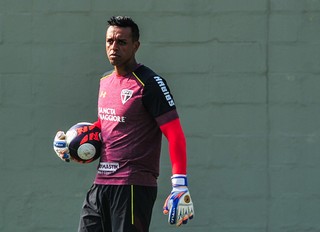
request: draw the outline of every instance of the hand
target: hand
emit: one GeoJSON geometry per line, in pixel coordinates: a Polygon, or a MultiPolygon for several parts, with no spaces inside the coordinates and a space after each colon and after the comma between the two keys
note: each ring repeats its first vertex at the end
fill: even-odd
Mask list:
{"type": "Polygon", "coordinates": [[[173,188],[170,194],[167,198],[163,207],[163,214],[168,215],[168,224],[179,226],[188,222],[188,220],[193,218],[194,212],[193,205],[189,191],[187,185],[187,179],[185,175],[172,175],[172,182],[173,188]]]}
{"type": "Polygon", "coordinates": [[[66,136],[64,132],[62,131],[58,131],[54,139],[53,146],[53,148],[56,154],[57,154],[59,158],[63,160],[63,161],[70,162],[71,157],[69,153],[69,151],[66,140],[66,136]]]}

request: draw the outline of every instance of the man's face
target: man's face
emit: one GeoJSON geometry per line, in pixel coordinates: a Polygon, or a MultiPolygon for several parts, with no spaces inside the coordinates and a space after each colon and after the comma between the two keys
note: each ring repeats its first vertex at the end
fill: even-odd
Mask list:
{"type": "Polygon", "coordinates": [[[135,60],[135,53],[139,47],[139,42],[137,41],[133,41],[132,39],[132,35],[131,28],[127,27],[108,26],[110,27],[107,29],[106,38],[106,51],[108,58],[110,62],[113,66],[121,67],[125,67],[128,64],[130,64],[130,62],[135,60]]]}

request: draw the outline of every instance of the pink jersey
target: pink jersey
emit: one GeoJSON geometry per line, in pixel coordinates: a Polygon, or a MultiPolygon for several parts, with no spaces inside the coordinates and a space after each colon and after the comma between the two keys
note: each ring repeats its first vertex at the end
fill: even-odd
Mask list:
{"type": "Polygon", "coordinates": [[[113,72],[105,75],[101,78],[98,105],[98,116],[101,123],[101,132],[103,143],[102,152],[95,181],[96,184],[113,185],[133,185],[156,186],[159,173],[159,165],[162,134],[158,127],[174,119],[178,118],[173,98],[167,85],[164,79],[145,66],[141,65],[133,72],[125,76],[118,76],[113,72]]]}

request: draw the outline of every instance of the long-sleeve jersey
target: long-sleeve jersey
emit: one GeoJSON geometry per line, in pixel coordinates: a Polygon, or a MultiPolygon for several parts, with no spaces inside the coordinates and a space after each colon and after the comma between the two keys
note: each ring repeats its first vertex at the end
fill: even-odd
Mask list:
{"type": "Polygon", "coordinates": [[[124,76],[119,76],[114,72],[107,73],[101,78],[98,103],[98,120],[101,126],[101,134],[103,143],[101,156],[95,181],[96,184],[124,185],[131,184],[149,186],[156,186],[159,173],[159,166],[162,134],[160,127],[178,118],[175,103],[165,80],[144,65],[140,65],[135,71],[124,76]]]}

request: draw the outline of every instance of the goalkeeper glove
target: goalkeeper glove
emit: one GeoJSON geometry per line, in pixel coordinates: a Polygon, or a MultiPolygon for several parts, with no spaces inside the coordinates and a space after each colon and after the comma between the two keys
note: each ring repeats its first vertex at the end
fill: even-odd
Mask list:
{"type": "Polygon", "coordinates": [[[70,162],[71,157],[69,153],[69,150],[67,145],[66,136],[64,132],[62,131],[58,131],[54,139],[53,146],[53,148],[55,152],[58,156],[58,157],[64,161],[69,162],[70,162]]]}
{"type": "Polygon", "coordinates": [[[173,188],[170,194],[167,198],[163,207],[163,213],[168,216],[168,223],[172,225],[180,226],[182,224],[186,224],[188,221],[188,219],[192,219],[194,214],[193,204],[187,185],[187,179],[186,175],[177,175],[179,174],[171,176],[172,184],[173,188]]]}

